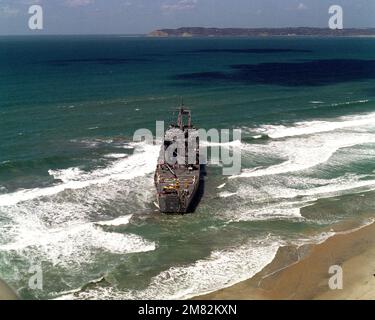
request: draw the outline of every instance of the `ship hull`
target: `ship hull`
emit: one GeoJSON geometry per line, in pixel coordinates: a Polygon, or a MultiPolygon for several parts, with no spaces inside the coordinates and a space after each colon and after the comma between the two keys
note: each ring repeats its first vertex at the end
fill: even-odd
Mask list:
{"type": "Polygon", "coordinates": [[[199,188],[202,169],[199,163],[199,137],[198,130],[191,125],[191,118],[190,111],[181,108],[179,113],[177,125],[171,125],[169,129],[165,132],[164,140],[160,152],[154,178],[157,195],[157,201],[160,212],[170,214],[181,214],[190,212],[199,188]],[[184,126],[183,121],[184,116],[188,116],[188,124],[184,126]]]}

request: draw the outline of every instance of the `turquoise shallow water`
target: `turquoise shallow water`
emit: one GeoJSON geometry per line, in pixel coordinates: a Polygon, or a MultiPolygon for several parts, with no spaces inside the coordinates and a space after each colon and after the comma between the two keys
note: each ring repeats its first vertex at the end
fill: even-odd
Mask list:
{"type": "Polygon", "coordinates": [[[167,39],[129,38],[116,36],[68,37],[0,37],[0,276],[17,289],[22,297],[34,299],[47,298],[184,298],[223,287],[251,276],[271,261],[280,245],[320,241],[330,235],[330,228],[348,221],[361,224],[373,217],[375,118],[375,40],[370,38],[275,38],[167,39]],[[242,128],[242,172],[236,177],[224,177],[220,166],[209,165],[204,197],[193,215],[171,217],[158,214],[154,206],[153,174],[159,147],[132,142],[132,134],[139,128],[155,129],[155,120],[173,121],[173,109],[180,103],[181,96],[192,110],[194,123],[201,128],[242,128]],[[39,291],[28,288],[29,267],[36,264],[42,265],[44,289],[39,291]],[[103,281],[86,285],[103,277],[103,281]]]}

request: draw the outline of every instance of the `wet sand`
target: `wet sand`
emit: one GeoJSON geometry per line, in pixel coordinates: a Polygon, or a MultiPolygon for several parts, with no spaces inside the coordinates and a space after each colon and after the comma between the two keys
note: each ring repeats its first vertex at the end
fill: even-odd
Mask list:
{"type": "Polygon", "coordinates": [[[357,299],[375,300],[375,223],[368,226],[352,232],[340,233],[317,245],[306,245],[299,247],[290,246],[280,248],[274,260],[259,273],[250,279],[227,288],[195,298],[211,300],[226,299],[251,300],[282,300],[289,299],[293,300],[326,299],[357,299]],[[329,273],[329,268],[334,265],[340,265],[343,270],[343,290],[331,290],[328,284],[329,280],[333,275],[329,273]]]}
{"type": "Polygon", "coordinates": [[[14,300],[18,299],[17,295],[15,293],[5,282],[0,279],[0,300],[14,300]]]}

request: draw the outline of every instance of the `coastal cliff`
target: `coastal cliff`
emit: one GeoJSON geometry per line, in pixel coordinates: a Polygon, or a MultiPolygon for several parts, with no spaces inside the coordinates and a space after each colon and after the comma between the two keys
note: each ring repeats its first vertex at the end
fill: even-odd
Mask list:
{"type": "Polygon", "coordinates": [[[290,28],[215,28],[193,27],[182,27],[184,28],[172,29],[163,29],[152,31],[148,36],[155,37],[204,37],[239,36],[251,37],[268,36],[375,36],[375,29],[350,29],[334,30],[327,28],[312,28],[308,27],[290,28]]]}

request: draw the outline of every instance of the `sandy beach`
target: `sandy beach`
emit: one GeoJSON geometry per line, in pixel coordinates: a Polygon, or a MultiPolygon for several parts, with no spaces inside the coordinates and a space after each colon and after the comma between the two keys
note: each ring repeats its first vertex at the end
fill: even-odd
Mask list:
{"type": "Polygon", "coordinates": [[[18,297],[15,293],[4,281],[0,279],[0,300],[14,300],[18,299],[18,297]]]}
{"type": "Polygon", "coordinates": [[[229,299],[252,300],[283,300],[287,299],[294,300],[325,299],[329,300],[334,299],[375,300],[375,223],[355,231],[339,233],[319,245],[307,245],[299,247],[284,247],[280,248],[274,260],[259,273],[250,279],[232,286],[197,298],[210,300],[229,299]],[[342,267],[343,273],[343,290],[330,290],[328,283],[333,274],[329,274],[329,268],[333,265],[338,265],[342,267]]]}

